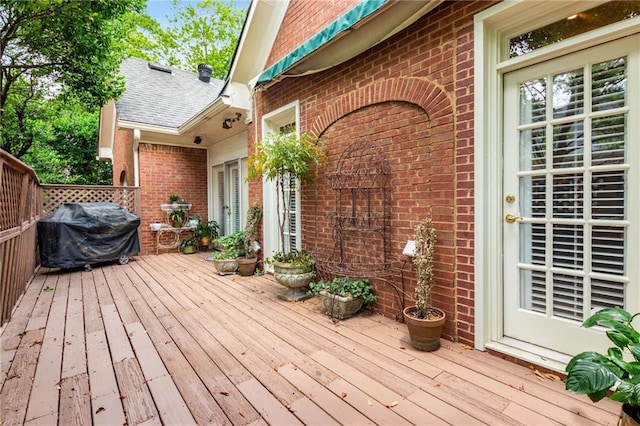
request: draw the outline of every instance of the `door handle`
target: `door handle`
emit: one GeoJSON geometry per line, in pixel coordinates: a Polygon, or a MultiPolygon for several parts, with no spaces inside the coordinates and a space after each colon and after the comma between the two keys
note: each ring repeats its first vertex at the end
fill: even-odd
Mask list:
{"type": "Polygon", "coordinates": [[[505,216],[505,220],[506,222],[511,224],[518,221],[522,219],[522,217],[516,216],[510,213],[505,216]]]}

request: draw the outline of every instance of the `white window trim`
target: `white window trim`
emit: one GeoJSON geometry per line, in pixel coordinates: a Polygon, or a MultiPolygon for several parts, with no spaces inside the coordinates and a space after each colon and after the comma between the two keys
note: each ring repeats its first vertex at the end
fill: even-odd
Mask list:
{"type": "MultiPolygon", "coordinates": [[[[542,354],[533,355],[530,347],[515,344],[511,347],[494,344],[503,338],[502,319],[502,272],[501,255],[503,251],[502,240],[502,167],[497,167],[490,161],[502,158],[501,136],[502,122],[502,74],[526,66],[638,32],[640,17],[626,20],[539,49],[526,55],[501,61],[501,49],[506,49],[504,39],[555,21],[560,17],[597,6],[605,1],[544,2],[520,0],[507,0],[476,15],[474,26],[474,62],[476,66],[474,79],[475,127],[474,131],[475,181],[475,347],[480,350],[490,347],[526,360],[540,363],[542,354]]],[[[564,360],[548,362],[550,368],[558,368],[564,360]]]]}
{"type": "MultiPolygon", "coordinates": [[[[277,212],[271,211],[271,205],[275,210],[275,201],[271,198],[275,196],[275,183],[267,181],[263,179],[263,206],[264,212],[263,216],[264,224],[265,256],[270,257],[274,252],[278,250],[278,243],[279,239],[278,232],[277,212]]],[[[300,108],[299,101],[296,100],[262,116],[262,139],[264,140],[268,133],[278,131],[279,127],[295,121],[296,127],[296,132],[299,136],[300,130],[300,108]]],[[[297,250],[301,250],[301,225],[299,184],[295,189],[298,193],[296,209],[297,212],[295,225],[297,250]]]]}

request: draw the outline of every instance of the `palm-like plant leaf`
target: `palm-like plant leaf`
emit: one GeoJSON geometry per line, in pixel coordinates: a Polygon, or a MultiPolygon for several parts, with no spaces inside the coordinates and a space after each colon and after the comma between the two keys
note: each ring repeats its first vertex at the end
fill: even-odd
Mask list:
{"type": "Polygon", "coordinates": [[[606,391],[615,384],[619,376],[623,374],[622,370],[606,356],[593,352],[585,352],[573,358],[567,368],[568,373],[565,385],[566,389],[575,393],[586,394],[590,396],[594,402],[600,399],[606,395],[606,391]]]}

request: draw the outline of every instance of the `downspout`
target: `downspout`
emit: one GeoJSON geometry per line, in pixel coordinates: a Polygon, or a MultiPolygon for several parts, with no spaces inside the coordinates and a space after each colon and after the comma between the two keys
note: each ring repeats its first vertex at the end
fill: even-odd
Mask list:
{"type": "Polygon", "coordinates": [[[140,185],[140,178],[139,155],[139,144],[141,136],[141,132],[139,128],[135,128],[133,131],[133,143],[134,177],[134,186],[139,187],[140,185]]]}

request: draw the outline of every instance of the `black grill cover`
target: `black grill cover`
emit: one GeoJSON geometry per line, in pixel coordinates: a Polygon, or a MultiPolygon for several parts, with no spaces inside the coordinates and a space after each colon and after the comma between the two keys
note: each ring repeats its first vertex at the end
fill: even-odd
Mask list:
{"type": "Polygon", "coordinates": [[[122,256],[140,252],[137,228],[140,224],[140,218],[128,212],[118,204],[112,203],[100,202],[98,203],[67,203],[60,206],[55,212],[38,222],[38,240],[41,265],[46,267],[65,268],[71,268],[96,263],[118,260],[122,256]]]}

